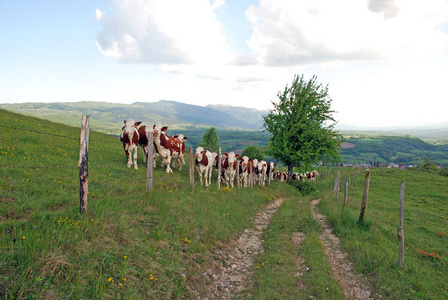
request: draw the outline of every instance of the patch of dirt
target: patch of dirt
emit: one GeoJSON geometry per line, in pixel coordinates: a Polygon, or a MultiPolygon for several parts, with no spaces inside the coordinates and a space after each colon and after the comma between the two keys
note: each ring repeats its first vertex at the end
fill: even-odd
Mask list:
{"type": "Polygon", "coordinates": [[[0,203],[7,203],[16,201],[16,199],[9,197],[5,198],[0,199],[0,203]]]}
{"type": "Polygon", "coordinates": [[[371,292],[361,274],[358,274],[352,267],[353,264],[348,260],[347,254],[342,251],[341,248],[339,238],[333,234],[332,228],[326,224],[326,217],[318,212],[317,206],[321,200],[319,199],[311,201],[310,206],[313,217],[318,223],[323,230],[323,231],[319,238],[322,241],[327,259],[333,270],[334,277],[338,280],[344,291],[344,292],[348,299],[370,299],[371,292]]]}
{"type": "Polygon", "coordinates": [[[356,147],[356,144],[348,142],[345,142],[341,143],[341,148],[344,149],[348,149],[356,147]]]}
{"type": "Polygon", "coordinates": [[[209,268],[204,275],[211,279],[213,283],[206,298],[204,299],[227,299],[238,298],[238,294],[246,290],[252,286],[253,282],[251,278],[253,273],[254,257],[263,251],[263,241],[261,238],[262,234],[267,227],[272,217],[284,201],[284,199],[278,199],[268,204],[263,211],[257,213],[254,223],[254,228],[246,229],[240,237],[235,243],[233,250],[228,255],[223,251],[216,251],[215,258],[218,261],[224,261],[225,263],[213,270],[209,268]]]}

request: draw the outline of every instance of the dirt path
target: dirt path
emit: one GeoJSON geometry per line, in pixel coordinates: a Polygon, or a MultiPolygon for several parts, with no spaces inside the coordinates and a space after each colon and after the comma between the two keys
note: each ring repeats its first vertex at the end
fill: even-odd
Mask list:
{"type": "Polygon", "coordinates": [[[208,270],[205,275],[209,277],[214,282],[206,299],[230,299],[234,297],[238,297],[238,294],[248,289],[253,283],[251,278],[253,271],[254,261],[254,257],[258,255],[263,249],[263,245],[262,234],[267,227],[273,215],[284,201],[284,199],[277,199],[267,205],[264,210],[257,214],[254,224],[254,228],[246,229],[236,242],[233,251],[227,255],[226,253],[220,252],[215,253],[216,259],[225,261],[225,265],[217,270],[208,270]]]}
{"type": "Polygon", "coordinates": [[[310,206],[313,217],[319,224],[323,230],[322,234],[319,237],[324,247],[327,259],[333,270],[333,274],[343,288],[344,292],[348,299],[370,299],[371,292],[360,274],[359,274],[352,268],[352,264],[348,259],[346,253],[342,252],[339,240],[332,232],[333,232],[332,228],[326,224],[326,217],[318,212],[317,206],[321,200],[319,199],[311,201],[310,206]]]}

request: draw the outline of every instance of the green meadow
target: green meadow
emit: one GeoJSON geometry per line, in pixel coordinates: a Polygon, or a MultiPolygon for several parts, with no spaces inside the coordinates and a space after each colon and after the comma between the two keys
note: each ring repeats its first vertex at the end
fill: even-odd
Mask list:
{"type": "Polygon", "coordinates": [[[264,251],[254,258],[252,285],[238,297],[264,299],[345,299],[342,288],[334,277],[319,238],[320,229],[310,211],[309,201],[322,198],[319,208],[334,229],[356,270],[365,277],[375,299],[448,299],[448,178],[414,170],[372,169],[369,196],[364,222],[357,224],[364,183],[363,170],[357,177],[353,169],[342,169],[340,199],[334,199],[332,192],[337,169],[320,169],[325,177],[303,194],[291,185],[276,181],[263,188],[216,188],[216,171],[210,188],[200,187],[197,174],[195,188],[189,186],[188,160],[182,171],[168,174],[158,165],[154,172],[153,191],[146,193],[146,169],[139,149],[139,170],[126,168],[126,158],[119,138],[91,130],[89,145],[88,210],[84,215],[79,212],[79,128],[0,110],[0,298],[6,299],[191,299],[208,297],[212,280],[204,274],[209,270],[216,270],[227,262],[216,259],[216,252],[230,252],[234,243],[246,229],[253,226],[253,219],[269,203],[279,197],[286,199],[263,234],[264,251]],[[397,266],[398,244],[397,237],[400,181],[405,181],[405,267],[397,266]],[[300,278],[295,275],[299,272],[296,260],[303,257],[308,268],[300,278]],[[350,179],[347,207],[343,207],[343,182],[350,179]],[[300,231],[305,237],[301,247],[293,243],[292,236],[300,231]]]}

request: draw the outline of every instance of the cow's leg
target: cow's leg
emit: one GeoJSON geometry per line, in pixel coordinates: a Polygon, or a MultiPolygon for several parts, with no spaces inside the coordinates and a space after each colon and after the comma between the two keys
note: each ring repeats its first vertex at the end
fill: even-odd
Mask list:
{"type": "Polygon", "coordinates": [[[132,164],[131,159],[131,155],[129,150],[128,149],[126,150],[125,151],[127,159],[127,167],[130,168],[132,164]]]}
{"type": "Polygon", "coordinates": [[[148,147],[146,146],[142,146],[143,156],[143,163],[146,163],[147,159],[148,151],[148,147]]]}
{"type": "Polygon", "coordinates": [[[134,167],[136,169],[138,169],[137,160],[137,153],[138,147],[134,147],[133,151],[134,167]]]}
{"type": "Polygon", "coordinates": [[[199,176],[200,180],[200,184],[203,185],[203,176],[201,171],[200,168],[197,168],[197,169],[199,176]]]}
{"type": "Polygon", "coordinates": [[[166,165],[167,165],[166,169],[166,173],[169,174],[169,173],[173,173],[173,172],[170,166],[171,161],[171,157],[168,157],[165,161],[166,165]]]}
{"type": "Polygon", "coordinates": [[[205,171],[208,172],[208,183],[207,187],[209,187],[211,185],[212,169],[214,168],[210,167],[209,166],[208,170],[205,171]]]}
{"type": "Polygon", "coordinates": [[[176,161],[178,165],[178,170],[181,171],[183,166],[181,157],[178,157],[176,160],[176,161]]]}
{"type": "MultiPolygon", "coordinates": [[[[205,168],[204,173],[205,185],[206,187],[210,186],[208,184],[208,170],[209,169],[205,168]]],[[[202,186],[202,181],[201,184],[202,186]]]]}

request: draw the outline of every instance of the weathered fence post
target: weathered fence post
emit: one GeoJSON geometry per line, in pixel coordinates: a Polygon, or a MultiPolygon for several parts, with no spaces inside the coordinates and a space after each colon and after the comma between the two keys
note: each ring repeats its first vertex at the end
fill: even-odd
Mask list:
{"type": "Polygon", "coordinates": [[[344,208],[345,208],[347,203],[348,187],[348,182],[345,182],[345,186],[344,197],[344,208]]]}
{"type": "Polygon", "coordinates": [[[364,216],[367,203],[368,194],[369,190],[370,176],[370,171],[368,168],[366,171],[365,178],[365,182],[363,196],[361,207],[360,215],[359,216],[358,223],[362,222],[364,216]]]}
{"type": "Polygon", "coordinates": [[[217,185],[218,189],[220,189],[221,179],[221,148],[219,148],[218,151],[218,172],[217,185]]]}
{"type": "Polygon", "coordinates": [[[333,198],[334,196],[336,201],[338,200],[339,190],[340,173],[340,170],[338,170],[336,178],[334,183],[333,198]]]}
{"type": "Polygon", "coordinates": [[[236,173],[237,187],[239,190],[240,186],[240,174],[239,172],[240,162],[237,158],[236,163],[236,173]]]}
{"type": "Polygon", "coordinates": [[[404,198],[405,182],[403,181],[401,182],[400,193],[400,216],[399,229],[398,227],[397,233],[399,244],[398,265],[402,267],[404,266],[404,230],[403,226],[404,214],[404,198]]]}
{"type": "MultiPolygon", "coordinates": [[[[190,183],[190,187],[193,189],[195,187],[194,176],[194,160],[193,149],[190,145],[189,150],[190,163],[189,165],[190,183]]],[[[207,186],[207,183],[206,184],[207,186]]]]}
{"type": "Polygon", "coordinates": [[[89,132],[89,125],[90,115],[83,115],[82,120],[80,138],[80,148],[79,165],[80,187],[80,214],[87,212],[88,200],[88,154],[89,132]]]}
{"type": "Polygon", "coordinates": [[[148,150],[147,155],[147,183],[146,188],[147,186],[146,192],[149,193],[152,191],[153,181],[153,175],[154,155],[154,136],[153,132],[148,129],[150,127],[146,127],[146,133],[148,142],[147,146],[148,150]]]}

